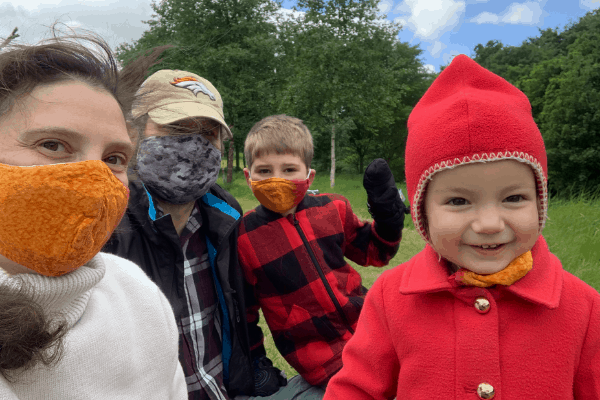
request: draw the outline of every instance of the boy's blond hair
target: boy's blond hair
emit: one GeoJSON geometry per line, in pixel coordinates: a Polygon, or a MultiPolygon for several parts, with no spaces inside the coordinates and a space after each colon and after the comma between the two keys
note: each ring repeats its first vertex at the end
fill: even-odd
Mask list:
{"type": "Polygon", "coordinates": [[[290,154],[299,156],[303,161],[309,170],[314,152],[312,136],[308,128],[304,125],[303,121],[297,118],[282,114],[267,117],[255,124],[250,131],[247,136],[244,147],[244,153],[249,170],[252,166],[254,159],[266,154],[274,153],[279,154],[290,154]]]}

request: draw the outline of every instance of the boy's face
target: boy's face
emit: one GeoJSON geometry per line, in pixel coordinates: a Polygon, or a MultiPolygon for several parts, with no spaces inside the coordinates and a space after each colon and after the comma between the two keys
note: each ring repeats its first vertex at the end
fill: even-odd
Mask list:
{"type": "MultiPolygon", "coordinates": [[[[299,156],[291,154],[273,154],[262,155],[254,159],[250,169],[244,167],[244,172],[246,177],[247,185],[252,189],[250,180],[257,181],[275,177],[290,180],[305,180],[309,172],[304,162],[299,156]]],[[[315,171],[310,169],[309,186],[314,181],[315,171]]],[[[281,215],[285,216],[295,212],[296,207],[292,208],[281,215]]]]}
{"type": "Polygon", "coordinates": [[[435,250],[443,257],[454,264],[480,274],[491,274],[502,270],[517,257],[531,249],[539,236],[538,205],[536,186],[533,171],[528,165],[512,160],[503,160],[486,163],[476,163],[462,166],[437,173],[428,185],[425,200],[425,213],[427,217],[430,240],[435,250]],[[481,245],[500,245],[495,248],[483,249],[481,245]]]}
{"type": "MultiPolygon", "coordinates": [[[[303,161],[299,156],[290,154],[267,154],[256,158],[254,160],[250,170],[247,168],[244,169],[248,185],[250,186],[250,179],[257,181],[274,177],[292,180],[305,180],[308,174],[308,171],[303,161]]],[[[315,173],[311,173],[311,184],[315,173]]]]}

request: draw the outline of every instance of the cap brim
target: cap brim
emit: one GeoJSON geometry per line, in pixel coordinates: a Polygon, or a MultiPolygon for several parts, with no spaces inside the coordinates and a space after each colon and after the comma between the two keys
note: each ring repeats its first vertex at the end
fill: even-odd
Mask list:
{"type": "Polygon", "coordinates": [[[150,118],[156,123],[160,125],[166,125],[183,119],[192,118],[210,118],[220,123],[222,127],[221,130],[221,134],[224,139],[232,139],[233,136],[229,128],[221,116],[213,107],[200,104],[196,102],[180,102],[178,103],[172,103],[158,107],[148,112],[150,118]]]}

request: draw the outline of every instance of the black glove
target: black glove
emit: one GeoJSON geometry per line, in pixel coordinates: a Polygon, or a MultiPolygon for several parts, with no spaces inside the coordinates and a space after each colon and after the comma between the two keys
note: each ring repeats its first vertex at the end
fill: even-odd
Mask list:
{"type": "Polygon", "coordinates": [[[387,163],[384,159],[378,158],[371,162],[365,171],[363,181],[363,185],[367,193],[367,204],[369,212],[376,222],[377,233],[384,239],[390,241],[395,241],[399,239],[403,225],[405,214],[411,213],[409,208],[405,206],[400,197],[400,193],[396,187],[394,177],[387,163]]]}
{"type": "Polygon", "coordinates": [[[253,364],[254,370],[254,396],[269,396],[277,392],[281,386],[287,386],[287,378],[284,371],[279,370],[278,368],[274,367],[270,359],[265,356],[262,356],[254,360],[253,364]]]}

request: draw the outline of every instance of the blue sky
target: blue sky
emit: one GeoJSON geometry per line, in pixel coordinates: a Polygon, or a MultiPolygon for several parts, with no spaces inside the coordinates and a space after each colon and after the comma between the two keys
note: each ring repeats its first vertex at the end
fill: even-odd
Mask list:
{"type": "MultiPolygon", "coordinates": [[[[448,63],[454,55],[462,53],[471,55],[475,46],[491,40],[499,40],[506,45],[518,45],[528,38],[538,36],[538,29],[555,28],[563,29],[566,24],[576,21],[588,11],[600,8],[600,0],[528,0],[518,1],[492,0],[381,0],[380,9],[389,19],[400,22],[404,27],[399,36],[400,40],[419,45],[423,51],[422,58],[430,70],[439,71],[440,66],[448,63]]],[[[149,27],[141,21],[150,19],[152,12],[150,6],[151,0],[0,0],[0,37],[6,36],[18,25],[22,40],[31,44],[49,34],[48,26],[58,20],[69,26],[88,29],[100,33],[113,48],[122,43],[137,39],[149,27]]],[[[291,8],[295,1],[283,0],[283,8],[291,8]]]]}
{"type": "MultiPolygon", "coordinates": [[[[387,19],[401,23],[404,27],[399,36],[400,40],[412,44],[419,44],[423,51],[422,59],[431,70],[439,71],[440,66],[448,63],[454,55],[461,54],[472,55],[474,47],[478,44],[485,44],[490,40],[498,40],[507,45],[520,45],[526,38],[539,36],[539,29],[556,28],[563,30],[565,25],[571,22],[575,22],[589,11],[600,8],[600,0],[543,0],[519,1],[497,0],[468,0],[464,1],[446,0],[381,0],[379,9],[387,15],[387,19]]],[[[283,2],[283,7],[291,7],[295,2],[287,0],[283,2]]]]}

